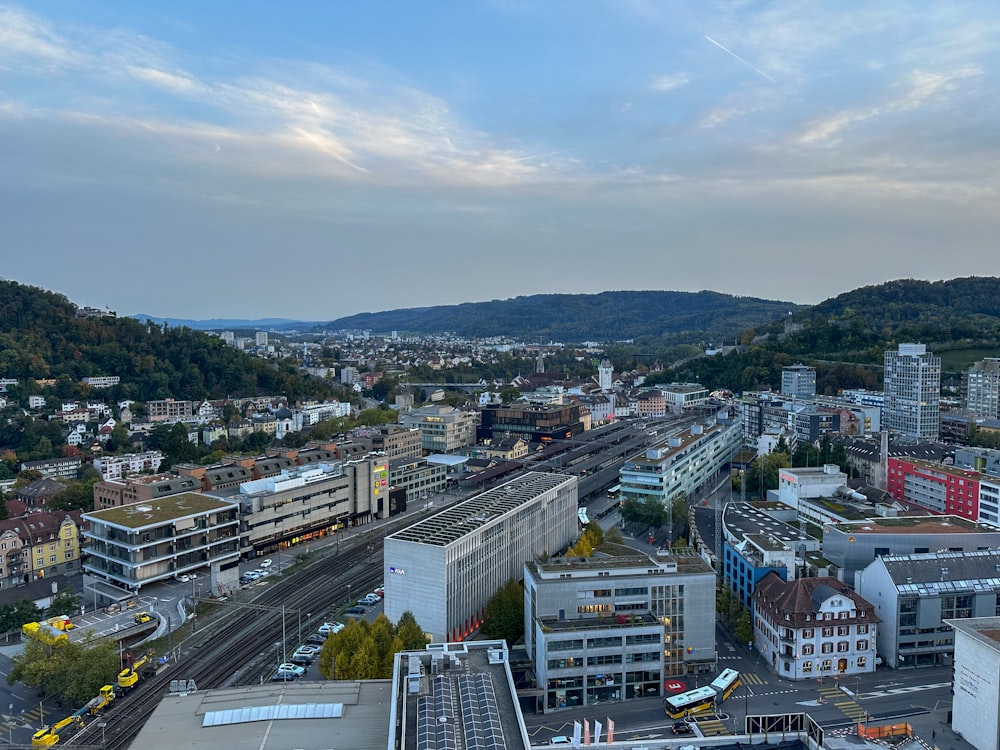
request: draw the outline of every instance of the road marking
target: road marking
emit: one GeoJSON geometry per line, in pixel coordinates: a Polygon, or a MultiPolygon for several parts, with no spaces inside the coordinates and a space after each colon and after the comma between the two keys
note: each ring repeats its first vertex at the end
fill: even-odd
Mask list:
{"type": "Polygon", "coordinates": [[[943,683],[895,688],[890,690],[878,691],[862,694],[865,699],[884,697],[892,695],[899,695],[926,690],[935,689],[946,687],[950,687],[951,682],[945,682],[943,683]]]}

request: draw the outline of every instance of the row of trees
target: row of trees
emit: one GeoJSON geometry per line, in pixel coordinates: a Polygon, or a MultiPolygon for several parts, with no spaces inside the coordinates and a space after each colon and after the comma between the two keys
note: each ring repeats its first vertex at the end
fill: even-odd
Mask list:
{"type": "Polygon", "coordinates": [[[425,635],[412,614],[406,611],[395,625],[381,612],[373,622],[353,618],[342,631],[330,636],[321,650],[318,665],[319,673],[326,679],[350,680],[371,679],[386,679],[392,676],[394,655],[399,651],[422,649],[426,644],[425,635]]]}
{"type": "Polygon", "coordinates": [[[117,643],[109,639],[103,639],[93,643],[69,642],[56,647],[29,639],[22,653],[12,658],[13,665],[7,678],[8,684],[20,682],[30,687],[38,688],[42,694],[55,696],[61,701],[80,706],[98,694],[101,687],[109,682],[110,677],[118,673],[122,668],[117,643]]]}
{"type": "Polygon", "coordinates": [[[688,506],[686,498],[683,494],[678,494],[667,504],[657,498],[644,496],[640,497],[626,496],[621,503],[621,518],[628,524],[655,529],[667,527],[671,541],[688,537],[688,506]]]}
{"type": "Polygon", "coordinates": [[[32,600],[25,600],[12,604],[8,603],[0,607],[0,632],[6,632],[19,631],[24,624],[39,621],[45,618],[57,616],[69,616],[78,612],[80,605],[79,597],[70,591],[64,591],[58,593],[53,599],[52,604],[46,609],[39,608],[32,600]]]}

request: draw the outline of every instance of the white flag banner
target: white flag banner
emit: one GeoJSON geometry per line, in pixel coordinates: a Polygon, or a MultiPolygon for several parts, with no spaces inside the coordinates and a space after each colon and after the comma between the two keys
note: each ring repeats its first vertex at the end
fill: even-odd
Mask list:
{"type": "Polygon", "coordinates": [[[602,731],[602,723],[595,719],[594,726],[594,744],[600,744],[602,731]]]}
{"type": "Polygon", "coordinates": [[[582,737],[582,724],[578,721],[574,721],[574,729],[572,741],[573,747],[577,748],[581,747],[582,737]]]}

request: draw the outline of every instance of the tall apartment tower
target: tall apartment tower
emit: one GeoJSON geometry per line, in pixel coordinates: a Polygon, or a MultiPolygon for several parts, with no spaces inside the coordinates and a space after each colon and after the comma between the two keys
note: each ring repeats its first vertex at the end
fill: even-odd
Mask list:
{"type": "Polygon", "coordinates": [[[802,364],[783,367],[782,372],[781,393],[796,398],[809,398],[816,395],[816,369],[802,364]]]}
{"type": "Polygon", "coordinates": [[[897,351],[886,351],[884,357],[884,388],[883,429],[913,438],[934,440],[938,438],[940,427],[940,403],[941,359],[926,351],[924,344],[905,343],[899,345],[897,351]]]}
{"type": "Polygon", "coordinates": [[[607,392],[611,390],[613,382],[613,366],[609,360],[605,358],[600,364],[598,370],[598,382],[601,390],[607,392]]]}
{"type": "Polygon", "coordinates": [[[974,364],[964,374],[964,382],[965,408],[982,417],[991,418],[1000,418],[1000,359],[994,358],[987,358],[974,364]]]}

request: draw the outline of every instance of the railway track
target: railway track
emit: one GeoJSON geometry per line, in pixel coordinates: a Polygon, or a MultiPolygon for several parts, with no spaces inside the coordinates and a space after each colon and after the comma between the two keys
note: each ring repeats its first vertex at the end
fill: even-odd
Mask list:
{"type": "Polygon", "coordinates": [[[270,677],[274,667],[271,655],[276,644],[294,649],[293,642],[297,643],[299,618],[304,611],[310,616],[302,619],[303,637],[313,631],[313,627],[375,586],[382,578],[382,536],[414,521],[410,518],[379,529],[378,534],[372,533],[341,544],[338,552],[318,559],[291,576],[279,579],[256,595],[246,591],[234,599],[221,604],[228,609],[184,642],[183,655],[166,672],[140,683],[127,694],[115,700],[106,712],[64,743],[68,746],[104,747],[110,750],[128,748],[166,692],[172,679],[194,680],[199,690],[257,683],[270,677]]]}

